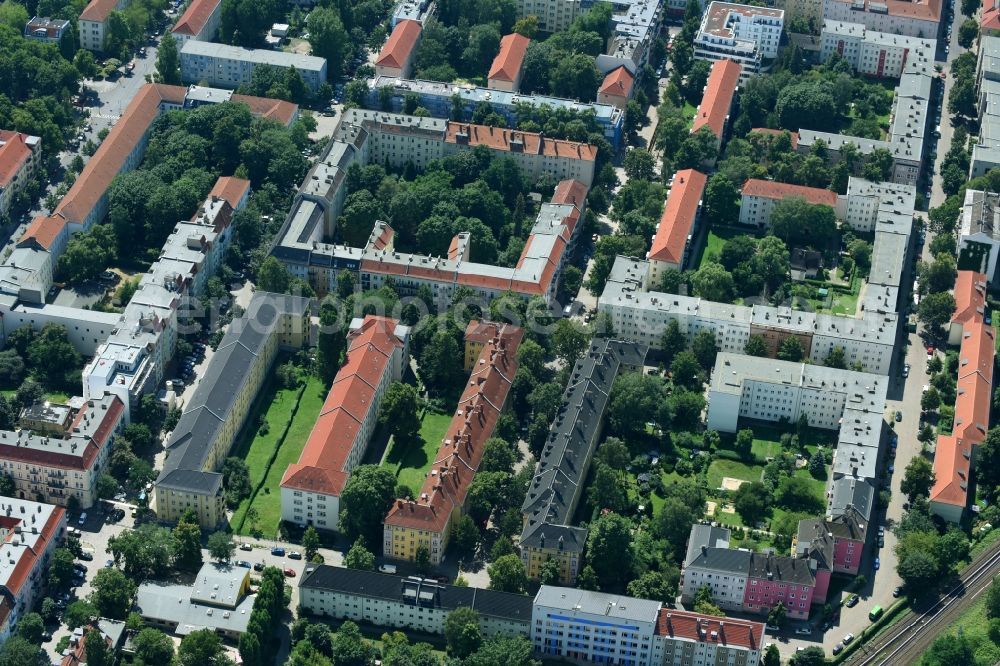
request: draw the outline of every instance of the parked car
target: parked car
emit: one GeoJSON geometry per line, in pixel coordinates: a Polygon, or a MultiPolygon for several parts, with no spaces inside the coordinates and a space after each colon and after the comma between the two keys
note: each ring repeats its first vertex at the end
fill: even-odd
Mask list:
{"type": "Polygon", "coordinates": [[[805,636],[811,635],[812,631],[811,627],[805,626],[807,627],[801,627],[795,630],[795,634],[805,636]]]}
{"type": "Polygon", "coordinates": [[[301,560],[303,556],[300,552],[296,551],[292,551],[287,554],[289,559],[297,560],[301,560]]]}
{"type": "Polygon", "coordinates": [[[878,570],[880,569],[880,558],[876,557],[873,563],[873,569],[877,571],[878,570]]]}
{"type": "Polygon", "coordinates": [[[900,410],[896,410],[894,416],[894,420],[899,423],[902,419],[902,413],[900,410]]]}
{"type": "Polygon", "coordinates": [[[78,563],[74,563],[73,568],[78,572],[82,573],[86,573],[87,569],[85,565],[78,563]]]}
{"type": "Polygon", "coordinates": [[[878,547],[880,548],[884,548],[885,544],[884,536],[879,536],[878,539],[878,547]]]}
{"type": "Polygon", "coordinates": [[[833,655],[836,655],[843,651],[844,647],[844,643],[839,643],[833,647],[832,652],[833,655]]]}
{"type": "Polygon", "coordinates": [[[860,599],[857,594],[853,594],[848,600],[845,605],[849,608],[851,608],[855,606],[859,603],[860,599]]]}
{"type": "Polygon", "coordinates": [[[248,543],[245,542],[240,544],[239,549],[245,551],[252,551],[252,545],[248,543]]]}
{"type": "Polygon", "coordinates": [[[854,636],[851,632],[844,636],[843,643],[844,645],[848,644],[852,641],[854,640],[854,636]]]}
{"type": "Polygon", "coordinates": [[[395,565],[391,564],[381,564],[378,568],[380,572],[388,574],[395,574],[397,570],[395,565]]]}
{"type": "Polygon", "coordinates": [[[87,561],[92,561],[93,559],[93,554],[87,551],[82,551],[79,557],[80,560],[87,561]]]}
{"type": "Polygon", "coordinates": [[[258,562],[253,565],[254,572],[255,571],[259,571],[257,572],[263,571],[265,567],[263,563],[258,562]]]}
{"type": "Polygon", "coordinates": [[[108,559],[105,564],[105,568],[113,568],[114,566],[114,560],[112,559],[108,559]]]}
{"type": "Polygon", "coordinates": [[[285,549],[281,547],[276,546],[271,549],[271,555],[282,557],[285,556],[285,549]]]}
{"type": "Polygon", "coordinates": [[[86,522],[87,516],[87,512],[82,512],[78,520],[78,525],[83,526],[86,522]]]}
{"type": "Polygon", "coordinates": [[[252,564],[248,561],[244,560],[240,560],[235,563],[239,567],[250,569],[252,568],[252,564]]]}
{"type": "Polygon", "coordinates": [[[896,587],[895,587],[892,594],[894,598],[897,598],[901,596],[903,592],[903,588],[902,586],[898,586],[896,587]]]}
{"type": "Polygon", "coordinates": [[[296,576],[296,572],[291,568],[285,568],[283,571],[285,576],[288,577],[294,577],[296,576]]]}

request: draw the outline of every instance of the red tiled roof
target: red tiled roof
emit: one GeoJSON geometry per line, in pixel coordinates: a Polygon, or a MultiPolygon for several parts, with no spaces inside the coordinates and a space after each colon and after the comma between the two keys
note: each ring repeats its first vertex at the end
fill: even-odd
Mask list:
{"type": "Polygon", "coordinates": [[[298,111],[298,105],[287,101],[276,99],[236,94],[233,94],[230,99],[234,102],[242,102],[248,106],[253,115],[276,121],[286,126],[290,125],[295,118],[298,111]]]}
{"type": "Polygon", "coordinates": [[[837,194],[827,189],[810,187],[767,180],[757,179],[749,179],[743,185],[742,192],[743,196],[753,196],[771,199],[780,200],[792,197],[801,197],[811,204],[817,204],[835,207],[837,202],[837,194]]]}
{"type": "Polygon", "coordinates": [[[0,175],[0,188],[7,188],[31,157],[33,152],[31,147],[27,145],[26,140],[29,135],[18,132],[3,130],[0,133],[0,175]]]}
{"type": "Polygon", "coordinates": [[[497,336],[501,325],[496,322],[474,319],[469,322],[466,328],[463,339],[467,342],[474,342],[486,345],[485,344],[497,336]]]}
{"type": "Polygon", "coordinates": [[[62,217],[44,216],[34,218],[19,241],[19,245],[27,242],[32,241],[41,247],[47,250],[51,250],[55,241],[66,229],[66,222],[62,217]]]}
{"type": "Polygon", "coordinates": [[[250,181],[242,178],[222,176],[218,179],[209,194],[209,197],[217,196],[227,202],[236,211],[241,200],[246,194],[250,188],[250,181]]]}
{"type": "Polygon", "coordinates": [[[938,435],[934,461],[935,482],[930,492],[929,498],[931,502],[955,505],[964,508],[967,503],[971,450],[971,445],[952,435],[938,435]]]}
{"type": "Polygon", "coordinates": [[[199,35],[212,15],[219,7],[221,0],[192,0],[187,9],[170,31],[175,34],[183,34],[193,36],[199,35]]]}
{"type": "Polygon", "coordinates": [[[567,179],[560,182],[556,187],[550,202],[556,204],[571,204],[577,207],[581,212],[585,208],[588,191],[587,186],[583,183],[574,179],[567,179]]]}
{"type": "Polygon", "coordinates": [[[742,69],[739,64],[730,60],[722,60],[714,62],[706,86],[702,101],[698,108],[692,126],[691,133],[697,132],[701,127],[708,127],[716,136],[721,138],[726,119],[730,112],[742,69]]]}
{"type": "Polygon", "coordinates": [[[398,322],[394,319],[367,315],[361,327],[352,333],[348,342],[347,360],[336,376],[317,420],[297,462],[287,468],[280,486],[333,495],[340,494],[350,474],[345,465],[370,409],[382,377],[389,367],[394,350],[403,346],[394,333],[398,322]]]}
{"type": "Polygon", "coordinates": [[[448,143],[460,143],[470,146],[485,145],[496,150],[513,151],[557,157],[576,158],[594,162],[596,158],[596,148],[590,144],[549,138],[531,132],[449,121],[446,139],[448,143]],[[521,142],[513,148],[512,143],[521,142]]]}
{"type": "Polygon", "coordinates": [[[981,273],[961,269],[957,274],[954,290],[954,296],[956,304],[956,310],[950,322],[963,324],[976,320],[982,321],[985,313],[987,277],[981,273]]]}
{"type": "Polygon", "coordinates": [[[113,645],[111,639],[105,634],[96,626],[85,626],[83,633],[76,646],[67,652],[60,663],[60,666],[85,666],[87,661],[86,656],[86,648],[85,646],[87,635],[91,630],[97,630],[104,639],[108,647],[113,649],[113,645]]]}
{"type": "Polygon", "coordinates": [[[995,342],[993,328],[980,321],[965,325],[959,355],[959,363],[953,434],[970,444],[978,444],[984,442],[989,426],[989,420],[992,392],[992,382],[995,351],[995,342]]]}
{"type": "Polygon", "coordinates": [[[998,8],[997,0],[984,0],[980,18],[980,30],[1000,30],[1000,8],[998,8]]]}
{"type": "Polygon", "coordinates": [[[790,136],[791,140],[791,145],[794,150],[797,146],[799,136],[797,132],[787,130],[766,128],[751,128],[751,134],[755,133],[760,134],[776,136],[779,136],[787,132],[790,136]]]}
{"type": "Polygon", "coordinates": [[[492,434],[498,417],[506,401],[513,378],[518,368],[517,351],[523,336],[523,329],[505,323],[497,336],[484,347],[466,385],[456,411],[434,460],[433,465],[416,499],[411,501],[397,499],[385,519],[385,525],[441,532],[445,529],[453,512],[463,507],[469,486],[479,466],[485,442],[492,434]]]}
{"type": "Polygon", "coordinates": [[[658,635],[723,646],[743,648],[753,651],[761,650],[764,628],[762,623],[726,617],[718,617],[661,607],[654,632],[658,635]]]}
{"type": "Polygon", "coordinates": [[[91,0],[80,14],[79,19],[100,22],[106,21],[111,12],[116,9],[118,0],[91,0]]]}
{"type": "Polygon", "coordinates": [[[656,232],[648,258],[660,261],[678,264],[682,262],[684,250],[688,237],[691,233],[707,181],[707,175],[692,169],[685,169],[676,173],[656,232]]]}
{"type": "Polygon", "coordinates": [[[634,82],[634,77],[625,66],[621,66],[608,73],[599,89],[600,93],[626,98],[630,95],[634,82]]]}
{"type": "MultiPolygon", "coordinates": [[[[16,598],[38,563],[42,555],[46,550],[63,518],[66,510],[62,507],[53,507],[33,546],[17,549],[20,555],[13,569],[5,582],[6,589],[16,598]]],[[[17,524],[23,522],[18,519],[17,524]]]]}
{"type": "Polygon", "coordinates": [[[522,67],[527,47],[530,42],[528,38],[516,33],[505,35],[501,40],[499,51],[493,62],[488,75],[488,79],[512,82],[516,79],[522,67]]]}
{"type": "Polygon", "coordinates": [[[377,58],[375,65],[402,69],[409,58],[419,39],[422,31],[422,25],[417,21],[405,19],[397,24],[377,58]]]}
{"type": "Polygon", "coordinates": [[[146,84],[141,87],[122,115],[78,177],[55,211],[71,223],[82,224],[103,196],[114,177],[122,171],[126,159],[158,116],[160,104],[164,102],[179,105],[183,104],[186,88],[161,84],[146,84]]]}

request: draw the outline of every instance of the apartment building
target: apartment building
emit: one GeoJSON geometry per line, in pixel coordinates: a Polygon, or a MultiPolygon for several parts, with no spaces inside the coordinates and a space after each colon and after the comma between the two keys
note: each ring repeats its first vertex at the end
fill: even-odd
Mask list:
{"type": "Polygon", "coordinates": [[[626,66],[622,65],[608,73],[605,77],[598,90],[597,101],[602,104],[607,104],[623,110],[625,109],[631,97],[634,87],[635,77],[626,66]]]}
{"type": "Polygon", "coordinates": [[[314,93],[327,79],[327,63],[324,58],[264,49],[247,49],[228,45],[188,39],[180,49],[180,68],[182,80],[188,83],[206,82],[211,86],[233,89],[249,83],[256,67],[269,66],[284,69],[293,68],[300,73],[307,87],[314,93]]]}
{"type": "Polygon", "coordinates": [[[683,602],[691,603],[700,588],[706,587],[712,594],[713,600],[723,610],[766,615],[770,609],[780,603],[785,607],[789,618],[807,620],[812,605],[825,603],[830,570],[824,568],[825,562],[816,558],[813,552],[801,557],[780,556],[772,554],[729,549],[730,533],[729,529],[694,524],[690,535],[687,552],[682,570],[680,587],[683,602]]]}
{"type": "Polygon", "coordinates": [[[392,14],[390,21],[390,27],[395,28],[398,23],[404,20],[412,20],[420,22],[422,25],[433,16],[436,10],[436,4],[430,0],[401,0],[403,1],[397,2],[392,14]]]}
{"type": "Polygon", "coordinates": [[[437,302],[449,302],[453,291],[466,286],[486,302],[510,291],[529,297],[537,295],[551,301],[555,296],[562,267],[577,239],[597,152],[592,145],[546,139],[536,134],[380,112],[353,109],[345,113],[325,156],[317,162],[301,187],[272,252],[295,275],[307,281],[321,296],[335,287],[337,274],[344,269],[356,273],[363,289],[377,289],[390,278],[404,295],[414,294],[423,284],[430,288],[437,302]],[[550,202],[543,204],[518,263],[512,269],[469,261],[468,234],[459,233],[446,256],[434,257],[398,252],[394,246],[394,230],[384,222],[378,222],[363,249],[322,242],[334,234],[334,225],[346,196],[345,177],[351,164],[387,163],[398,167],[410,161],[420,170],[434,159],[481,145],[511,157],[533,178],[546,174],[561,179],[550,202]]]}
{"type": "Polygon", "coordinates": [[[711,665],[758,666],[764,647],[764,627],[762,623],[732,618],[715,617],[669,608],[661,608],[653,641],[653,663],[668,666],[698,666],[711,665]]]}
{"type": "Polygon", "coordinates": [[[105,469],[115,437],[122,431],[126,423],[124,405],[112,394],[85,400],[75,397],[68,408],[69,425],[64,431],[54,422],[37,431],[30,426],[37,425],[38,419],[29,419],[14,431],[0,431],[0,473],[12,477],[18,498],[30,498],[66,507],[72,497],[82,508],[88,508],[98,500],[96,487],[98,480],[105,469]]]}
{"type": "Polygon", "coordinates": [[[339,528],[339,507],[340,495],[353,469],[361,462],[377,423],[381,401],[390,384],[401,380],[408,358],[409,328],[390,318],[368,315],[362,320],[355,320],[348,336],[345,362],[336,375],[321,411],[297,462],[287,468],[281,482],[282,520],[304,527],[312,525],[320,529],[335,530],[339,528]]]}
{"type": "Polygon", "coordinates": [[[915,61],[928,69],[933,68],[936,40],[869,30],[863,23],[851,23],[829,19],[823,21],[820,50],[820,61],[827,62],[836,54],[851,65],[860,74],[881,78],[900,78],[909,63],[913,67],[915,61]]]}
{"type": "Polygon", "coordinates": [[[797,17],[804,19],[812,25],[817,27],[822,25],[823,21],[823,0],[776,0],[773,6],[777,8],[785,11],[786,18],[791,19],[797,17]]]}
{"type": "Polygon", "coordinates": [[[0,497],[0,641],[4,641],[16,633],[18,623],[23,616],[33,610],[48,582],[48,569],[53,552],[65,537],[66,517],[64,508],[21,498],[0,497]]]}
{"type": "Polygon", "coordinates": [[[969,265],[977,272],[985,275],[988,283],[993,284],[997,279],[998,258],[1000,251],[1000,194],[978,190],[966,190],[963,206],[958,228],[958,242],[959,254],[963,259],[963,265],[969,265]]]}
{"type": "Polygon", "coordinates": [[[918,0],[914,2],[907,0],[823,0],[823,19],[863,24],[867,29],[886,33],[921,38],[936,39],[939,34],[944,2],[940,0],[918,0]]]}
{"type": "Polygon", "coordinates": [[[41,141],[40,137],[7,130],[0,130],[0,216],[8,213],[15,199],[37,172],[41,161],[41,141]]]}
{"type": "Polygon", "coordinates": [[[77,29],[79,33],[80,46],[85,49],[97,52],[103,51],[105,44],[107,25],[108,19],[113,11],[119,11],[131,4],[131,0],[90,0],[79,16],[77,29]]]}
{"type": "Polygon", "coordinates": [[[863,558],[869,524],[867,514],[850,505],[842,513],[820,519],[805,519],[800,521],[794,543],[795,552],[801,556],[807,554],[810,548],[819,543],[830,541],[832,572],[857,575],[863,558]]]}
{"type": "Polygon", "coordinates": [[[720,351],[742,354],[751,334],[763,337],[772,356],[783,338],[793,335],[799,339],[807,358],[819,366],[836,346],[843,349],[849,366],[857,365],[865,372],[888,375],[899,318],[894,311],[865,310],[862,317],[857,318],[793,310],[789,308],[759,305],[747,306],[710,302],[700,298],[647,291],[648,261],[617,257],[604,291],[598,301],[598,310],[608,313],[616,331],[624,338],[659,348],[664,328],[670,320],[677,320],[682,333],[690,338],[703,329],[715,334],[720,351]]]}
{"type": "Polygon", "coordinates": [[[795,197],[800,198],[813,205],[824,205],[836,210],[838,202],[837,194],[831,190],[758,179],[749,179],[743,184],[739,223],[756,227],[760,229],[769,227],[771,214],[775,206],[781,201],[795,197]]]}
{"type": "Polygon", "coordinates": [[[517,0],[516,4],[517,10],[517,16],[537,16],[539,28],[542,32],[552,33],[566,30],[583,10],[581,10],[581,0],[517,0]]]}
{"type": "Polygon", "coordinates": [[[219,345],[166,445],[167,456],[153,492],[152,507],[161,521],[176,522],[188,508],[195,512],[202,527],[213,530],[225,520],[221,473],[217,472],[244,423],[280,349],[298,350],[310,342],[309,299],[258,291],[250,302],[244,317],[233,321],[219,345]]]}
{"type": "Polygon", "coordinates": [[[376,76],[386,76],[408,78],[412,70],[413,62],[422,33],[422,25],[419,21],[411,20],[403,20],[396,23],[390,35],[375,61],[376,76]]]}
{"type": "Polygon", "coordinates": [[[221,20],[221,0],[192,0],[184,12],[171,29],[171,33],[177,42],[179,47],[188,40],[194,40],[212,42],[218,30],[221,20]]]}
{"type": "Polygon", "coordinates": [[[702,100],[697,109],[691,128],[691,133],[697,132],[705,126],[717,137],[716,145],[717,149],[711,158],[704,165],[709,168],[713,166],[727,138],[741,75],[739,63],[729,59],[717,60],[713,65],[706,85],[702,100]]]}
{"type": "MultiPolygon", "coordinates": [[[[499,51],[490,68],[487,78],[489,89],[500,90],[515,93],[519,91],[521,78],[523,73],[524,59],[530,40],[526,37],[516,33],[512,33],[502,37],[499,51]]],[[[401,76],[408,78],[405,74],[401,76]]]]}
{"type": "Polygon", "coordinates": [[[519,542],[522,560],[529,578],[538,579],[543,565],[549,560],[557,560],[560,570],[560,582],[571,586],[579,573],[588,530],[570,524],[582,495],[590,463],[601,437],[604,415],[615,378],[623,371],[641,371],[647,350],[644,346],[603,338],[594,338],[585,356],[576,361],[562,400],[562,405],[551,427],[521,509],[524,516],[524,525],[519,542]]]}
{"type": "Polygon", "coordinates": [[[483,350],[458,403],[456,411],[417,498],[413,500],[397,499],[384,520],[383,552],[386,557],[413,561],[419,548],[427,549],[432,565],[440,564],[445,555],[453,521],[463,514],[469,486],[479,466],[486,440],[491,437],[498,418],[505,406],[513,379],[518,367],[517,351],[524,334],[523,329],[507,324],[500,326],[496,335],[483,350]]]}
{"type": "Polygon", "coordinates": [[[470,587],[459,587],[416,576],[406,577],[326,565],[309,565],[299,583],[300,605],[311,614],[336,620],[347,620],[383,627],[443,636],[448,613],[459,607],[471,608],[479,614],[480,630],[484,636],[528,636],[531,628],[531,599],[524,595],[470,587]]]}
{"type": "Polygon", "coordinates": [[[994,330],[985,320],[986,275],[963,270],[958,272],[955,289],[956,311],[951,324],[952,332],[960,328],[959,364],[954,424],[951,435],[938,435],[933,466],[935,482],[930,492],[930,511],[949,522],[960,523],[969,502],[969,485],[976,459],[976,448],[985,440],[989,425],[996,344],[994,330]]]}
{"type": "Polygon", "coordinates": [[[780,9],[714,1],[704,11],[698,33],[693,41],[695,59],[711,61],[732,60],[741,66],[741,82],[756,74],[769,69],[769,61],[777,57],[784,21],[784,11],[780,9]]]}
{"type": "Polygon", "coordinates": [[[663,274],[668,269],[682,271],[686,268],[693,240],[698,232],[698,226],[701,216],[704,191],[707,183],[707,175],[693,169],[685,169],[677,172],[671,177],[667,199],[649,251],[646,258],[649,262],[649,271],[648,280],[650,285],[659,285],[663,274]]]}
{"type": "Polygon", "coordinates": [[[509,126],[516,127],[518,120],[518,107],[523,104],[533,108],[549,107],[554,110],[563,109],[574,112],[590,114],[616,152],[622,151],[625,146],[623,109],[606,102],[584,102],[537,94],[529,95],[467,84],[461,84],[378,76],[369,81],[369,94],[366,104],[370,109],[382,109],[383,102],[387,102],[391,111],[398,113],[402,112],[407,95],[416,95],[420,107],[425,108],[434,118],[451,119],[457,105],[461,106],[463,118],[471,118],[477,106],[487,104],[507,121],[509,126]]]}
{"type": "Polygon", "coordinates": [[[60,19],[52,19],[48,17],[39,17],[35,16],[29,20],[25,27],[24,33],[24,37],[31,40],[58,44],[61,40],[66,32],[72,26],[68,20],[60,19]]]}

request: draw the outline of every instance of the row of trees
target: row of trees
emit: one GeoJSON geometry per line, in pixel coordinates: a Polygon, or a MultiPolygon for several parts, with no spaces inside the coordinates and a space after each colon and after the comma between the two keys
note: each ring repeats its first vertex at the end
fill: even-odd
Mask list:
{"type": "Polygon", "coordinates": [[[249,666],[263,666],[273,661],[273,655],[278,645],[276,630],[284,623],[284,614],[287,607],[283,573],[277,567],[266,567],[261,576],[261,580],[245,632],[240,636],[239,650],[243,663],[249,666]]]}

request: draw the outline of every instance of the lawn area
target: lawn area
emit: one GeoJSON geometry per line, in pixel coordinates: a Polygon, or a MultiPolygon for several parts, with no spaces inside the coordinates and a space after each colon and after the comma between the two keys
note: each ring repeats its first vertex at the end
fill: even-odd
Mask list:
{"type": "Polygon", "coordinates": [[[412,491],[417,492],[421,487],[450,424],[453,415],[436,414],[425,412],[421,425],[420,434],[421,442],[401,451],[392,441],[383,464],[397,470],[397,482],[408,486],[412,491]]]}
{"type": "Polygon", "coordinates": [[[697,112],[697,108],[689,102],[685,100],[682,112],[683,117],[688,121],[687,126],[689,130],[693,124],[693,119],[697,112]]]}
{"type": "Polygon", "coordinates": [[[992,666],[1000,660],[1000,648],[991,641],[988,634],[990,621],[986,615],[986,596],[984,593],[948,628],[939,635],[955,635],[961,632],[968,641],[975,656],[974,663],[978,666],[992,666]]]}
{"type": "Polygon", "coordinates": [[[748,481],[759,481],[764,468],[759,465],[748,465],[744,463],[725,459],[716,459],[710,464],[707,474],[708,489],[713,490],[718,489],[721,485],[723,477],[729,477],[736,478],[748,481]]]}
{"type": "Polygon", "coordinates": [[[320,412],[327,391],[319,378],[309,375],[304,386],[295,390],[283,389],[271,392],[272,399],[268,405],[264,417],[269,426],[267,434],[256,433],[248,445],[233,451],[233,455],[244,458],[250,470],[250,480],[255,494],[243,501],[234,513],[231,524],[243,533],[249,533],[249,525],[241,526],[248,507],[253,506],[259,514],[257,526],[267,536],[276,534],[280,518],[280,481],[288,466],[297,461],[320,412]]]}
{"type": "Polygon", "coordinates": [[[714,225],[709,228],[707,238],[702,248],[702,253],[694,265],[700,268],[705,262],[707,258],[712,257],[719,258],[722,248],[726,241],[737,236],[744,235],[755,236],[753,228],[749,227],[740,227],[732,226],[714,225]]]}

